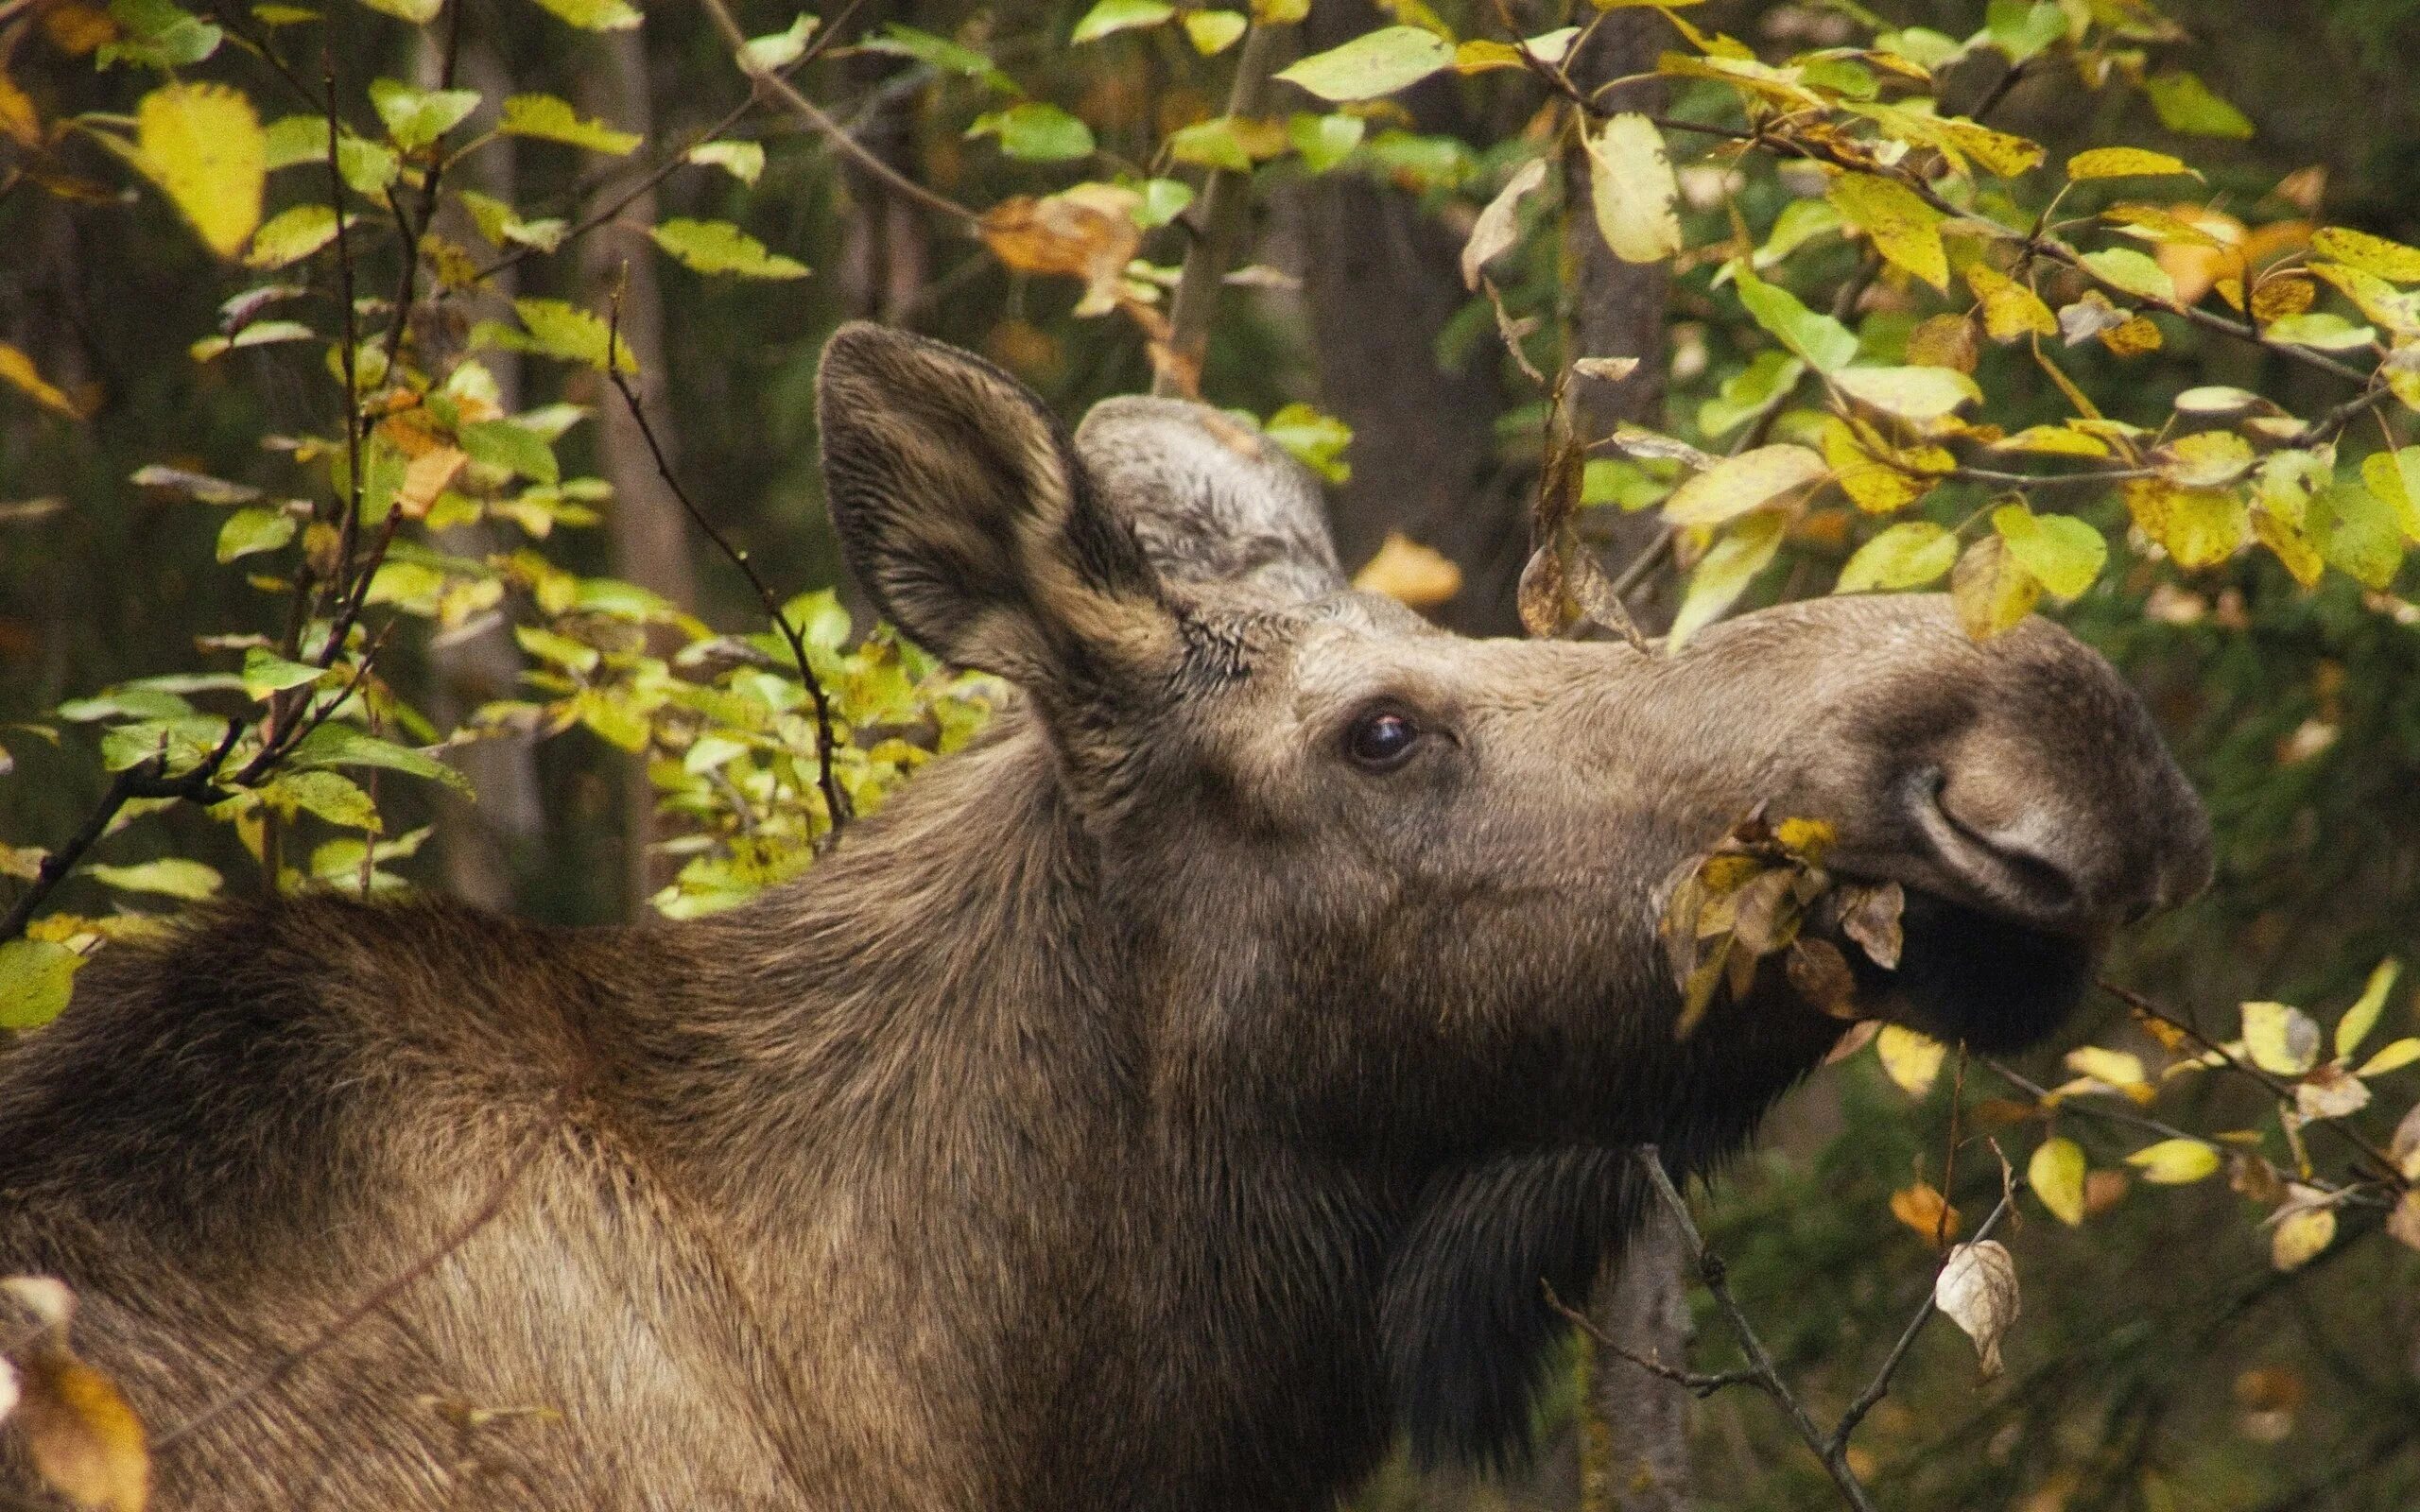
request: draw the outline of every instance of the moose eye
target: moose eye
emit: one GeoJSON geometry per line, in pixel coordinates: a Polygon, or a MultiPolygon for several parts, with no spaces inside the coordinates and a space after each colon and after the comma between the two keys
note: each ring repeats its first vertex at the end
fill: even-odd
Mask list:
{"type": "Polygon", "coordinates": [[[1395,710],[1376,710],[1358,716],[1348,730],[1345,743],[1347,754],[1355,764],[1371,770],[1387,770],[1400,765],[1417,743],[1421,732],[1409,717],[1395,710]]]}

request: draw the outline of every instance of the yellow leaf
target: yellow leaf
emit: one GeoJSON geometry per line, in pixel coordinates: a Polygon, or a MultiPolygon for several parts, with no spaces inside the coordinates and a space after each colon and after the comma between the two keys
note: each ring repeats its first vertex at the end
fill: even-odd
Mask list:
{"type": "Polygon", "coordinates": [[[1882,257],[1937,289],[1946,289],[1948,266],[1938,226],[1944,217],[1911,189],[1894,180],[1860,173],[1845,173],[1832,182],[1825,195],[1849,225],[1866,232],[1882,257]]]}
{"type": "Polygon", "coordinates": [[[223,258],[236,255],[260,222],[267,172],[267,143],[251,100],[238,90],[219,84],[174,83],[151,91],[137,106],[136,162],[195,227],[206,245],[223,258]]]}
{"type": "Polygon", "coordinates": [[[467,455],[455,447],[440,445],[425,452],[408,463],[395,499],[396,506],[409,519],[424,518],[437,498],[469,461],[467,455]]]}
{"type": "Polygon", "coordinates": [[[41,147],[43,137],[43,130],[39,112],[31,98],[9,78],[5,72],[0,72],[0,136],[15,141],[19,146],[31,149],[41,147]]]}
{"type": "Polygon", "coordinates": [[[1844,369],[1831,375],[1831,382],[1844,394],[1861,404],[1893,417],[1922,424],[1945,418],[1964,404],[1981,399],[1980,388],[1970,376],[1952,368],[1904,366],[1844,369]]]}
{"type": "Polygon", "coordinates": [[[2042,586],[2008,549],[2003,538],[1994,533],[1977,540],[1961,556],[1952,573],[1952,598],[1962,625],[1972,639],[1981,641],[2002,632],[2024,620],[2038,600],[2042,586]]]}
{"type": "Polygon", "coordinates": [[[1354,576],[1352,586],[1357,590],[1382,593],[1417,610],[1436,607],[1452,599],[1461,587],[1462,575],[1455,563],[1432,548],[1413,541],[1398,532],[1389,531],[1376,554],[1354,576]]]}
{"type": "Polygon", "coordinates": [[[2120,1091],[2146,1085],[2147,1079],[2140,1058],[2129,1053],[2112,1051],[2097,1046],[2085,1045],[2069,1052],[2063,1062],[2076,1073],[2120,1091]]]}
{"type": "Polygon", "coordinates": [[[2156,1184],[2187,1184],[2202,1180],[2220,1170],[2220,1153],[2214,1145],[2196,1139],[2175,1138],[2155,1143],[2126,1157],[2128,1162],[2141,1170],[2144,1180],[2156,1184]]]}
{"type": "Polygon", "coordinates": [[[1911,1096],[1923,1096],[1935,1081],[1946,1054],[1946,1046],[1916,1031],[1893,1024],[1885,1024],[1876,1039],[1876,1050],[1883,1069],[1893,1081],[1911,1096]]]}
{"type": "Polygon", "coordinates": [[[1859,547],[1843,567],[1833,592],[1846,593],[1878,589],[1898,590],[1921,587],[1933,582],[1951,569],[1959,552],[1957,538],[1945,527],[1927,521],[1908,521],[1892,525],[1859,547]]]}
{"type": "Polygon", "coordinates": [[[2138,355],[2160,349],[2162,338],[2158,326],[2147,317],[2137,314],[2128,318],[2114,327],[2097,333],[2099,338],[2109,351],[2121,357],[2138,355]]]}
{"type": "Polygon", "coordinates": [[[2182,568],[2200,569],[2225,561],[2243,542],[2251,526],[2248,508],[2242,497],[2231,490],[2180,489],[2161,478],[2129,479],[2123,486],[2124,498],[2138,525],[2165,546],[2182,568]]]}
{"type": "Polygon", "coordinates": [[[2246,1002],[2241,1005],[2244,1052],[2258,1068],[2279,1076],[2300,1075],[2317,1064],[2322,1036],[2316,1023],[2297,1008],[2275,1002],[2246,1002]]]}
{"type": "Polygon", "coordinates": [[[1871,441],[1848,421],[1834,418],[1826,420],[1823,432],[1824,456],[1841,488],[1860,509],[1870,513],[1893,513],[1918,501],[1938,485],[1939,477],[1955,468],[1955,458],[1942,447],[1921,446],[1905,453],[1882,450],[1880,437],[1871,441]]]}
{"type": "Polygon", "coordinates": [[[2332,227],[2313,232],[2310,244],[2312,250],[2321,256],[2342,263],[2394,283],[2420,283],[2420,249],[2365,232],[2332,227]]]}
{"type": "Polygon", "coordinates": [[[63,391],[41,377],[30,357],[12,344],[0,342],[0,379],[20,389],[44,406],[71,419],[85,419],[85,409],[63,391]]]}
{"type": "Polygon", "coordinates": [[[2058,332],[2057,320],[2047,304],[2029,287],[1979,260],[1967,267],[1964,275],[1971,290],[1981,303],[1986,333],[1996,341],[2012,341],[2028,334],[2052,335],[2058,332]]]}
{"type": "Polygon", "coordinates": [[[2420,1059],[2420,1038],[2408,1037],[2395,1040],[2383,1046],[2358,1069],[2356,1074],[2366,1078],[2399,1069],[2420,1059]]]}
{"type": "Polygon", "coordinates": [[[2272,1257],[2274,1267],[2282,1272],[2296,1269],[2326,1249],[2336,1236],[2337,1217],[2331,1207],[2317,1206],[2295,1209],[2278,1221],[2272,1236],[2272,1257]]]}
{"type": "Polygon", "coordinates": [[[1644,114],[1626,112],[1612,117],[1598,135],[1588,140],[1592,207],[1599,232],[1608,246],[1622,262],[1651,263],[1672,256],[1682,249],[1682,235],[1675,207],[1680,191],[1660,132],[1644,114]]]}
{"type": "Polygon", "coordinates": [[[149,1467],[143,1425],[106,1377],[53,1348],[37,1353],[25,1366],[21,1399],[13,1424],[39,1476],[51,1487],[79,1506],[104,1512],[143,1512],[149,1489],[149,1467]]]}
{"type": "Polygon", "coordinates": [[[1676,524],[1694,526],[1719,524],[1807,490],[1828,474],[1823,457],[1808,448],[1791,444],[1776,444],[1757,448],[1725,459],[1683,483],[1664,504],[1665,518],[1676,524]]]}
{"type": "Polygon", "coordinates": [[[2251,469],[2256,459],[2250,444],[2240,436],[2225,431],[2207,431],[2183,437],[2169,445],[2157,458],[2160,474],[2180,489],[2218,489],[2236,481],[2251,469]]]}
{"type": "Polygon", "coordinates": [[[2406,1191],[2394,1207],[2385,1224],[2385,1229],[2388,1234],[2411,1248],[2420,1251],[2420,1191],[2406,1191]]]}
{"type": "Polygon", "coordinates": [[[2340,1020],[2334,1040],[2336,1055],[2341,1058],[2349,1057],[2376,1025],[2400,971],[2400,960],[2389,958],[2379,962],[2370,974],[2360,996],[2340,1020]]]}
{"type": "Polygon", "coordinates": [[[2083,1149],[2072,1141],[2060,1136],[2044,1141],[2028,1162],[2027,1181],[2048,1211],[2068,1227],[2080,1226],[2086,1214],[2085,1182],[2088,1165],[2083,1149]]]}
{"type": "Polygon", "coordinates": [[[2067,164],[2067,177],[2077,180],[2135,176],[2200,175],[2182,161],[2168,154],[2134,147],[2104,147],[2084,151],[2070,158],[2067,164]]]}

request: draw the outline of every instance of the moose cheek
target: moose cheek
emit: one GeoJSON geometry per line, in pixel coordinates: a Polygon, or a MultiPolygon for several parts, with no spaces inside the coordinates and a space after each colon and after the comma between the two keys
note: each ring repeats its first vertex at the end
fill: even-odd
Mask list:
{"type": "Polygon", "coordinates": [[[2096,953],[2091,943],[2080,937],[2039,931],[1923,892],[1910,891],[1903,917],[1904,945],[1896,970],[1883,971],[1853,948],[1847,953],[1858,976],[1858,998],[1882,1009],[1882,1016],[1985,1052],[2014,1051],[2035,1043],[2056,1031],[2079,1006],[2092,979],[2096,953]]]}

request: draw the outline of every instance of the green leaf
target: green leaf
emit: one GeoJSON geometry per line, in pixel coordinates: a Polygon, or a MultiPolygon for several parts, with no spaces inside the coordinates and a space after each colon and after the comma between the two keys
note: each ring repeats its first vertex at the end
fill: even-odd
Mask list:
{"type": "Polygon", "coordinates": [[[786,67],[804,56],[809,39],[818,26],[820,17],[801,12],[784,31],[750,39],[742,44],[737,54],[742,70],[752,73],[772,73],[786,67]]]}
{"type": "Polygon", "coordinates": [[[288,543],[298,530],[296,519],[277,509],[253,507],[235,510],[222,524],[216,545],[216,558],[221,565],[250,555],[278,549],[288,543]]]}
{"type": "Polygon", "coordinates": [[[1254,160],[1238,132],[1236,119],[1230,116],[1220,116],[1184,127],[1167,137],[1166,146],[1172,161],[1238,173],[1251,173],[1254,160]]]}
{"type": "Polygon", "coordinates": [[[1193,202],[1195,194],[1191,186],[1180,180],[1153,177],[1140,185],[1141,202],[1132,213],[1132,219],[1138,229],[1149,231],[1167,225],[1193,202]]]}
{"type": "Polygon", "coordinates": [[[760,143],[750,141],[721,141],[701,144],[690,149],[686,156],[690,163],[719,167],[745,184],[754,185],[761,175],[766,160],[764,147],[760,143]]]}
{"type": "Polygon", "coordinates": [[[2164,153],[2135,147],[2117,146],[2089,149],[2070,157],[2066,168],[2070,180],[2084,180],[2118,177],[2190,175],[2199,178],[2199,174],[2179,159],[2164,153]]]}
{"type": "Polygon", "coordinates": [[[1993,511],[1993,525],[2016,561],[2056,597],[2064,600],[2077,597],[2097,580],[2106,562],[2109,549],[2101,534],[2089,523],[2068,514],[2036,515],[2023,503],[2011,503],[1993,511]]]}
{"type": "Polygon", "coordinates": [[[461,447],[474,462],[500,468],[543,485],[553,485],[560,480],[559,465],[551,447],[544,437],[510,419],[500,419],[463,425],[457,432],[461,447]]]}
{"type": "Polygon", "coordinates": [[[71,1000],[73,975],[84,959],[66,946],[53,942],[20,938],[0,943],[0,1028],[22,1031],[37,1028],[54,1020],[71,1000]]]}
{"type": "Polygon", "coordinates": [[[2021,63],[2066,38],[2069,26],[2066,9],[2054,0],[2042,0],[2030,4],[2025,0],[1991,0],[1986,12],[1985,31],[1991,42],[2007,55],[2012,63],[2021,63]]]}
{"type": "Polygon", "coordinates": [[[2393,452],[2377,452],[2363,459],[2360,471],[2365,487],[2393,508],[2399,529],[2408,540],[2420,541],[2420,446],[2407,446],[2393,452]]]}
{"type": "Polygon", "coordinates": [[[1349,157],[1364,137],[1367,122],[1361,117],[1339,113],[1317,115],[1298,112],[1288,120],[1288,136],[1304,164],[1313,174],[1329,171],[1349,157]]]}
{"type": "Polygon", "coordinates": [[[337,231],[337,211],[324,204],[300,204],[279,213],[258,228],[245,260],[249,266],[265,269],[282,268],[307,257],[334,240],[337,231]]]}
{"type": "Polygon", "coordinates": [[[642,18],[641,12],[622,0],[536,0],[541,7],[570,25],[583,29],[600,31],[629,29],[640,26],[642,18]]]}
{"type": "Polygon", "coordinates": [[[472,791],[468,780],[453,767],[429,755],[368,733],[349,726],[331,722],[320,725],[300,743],[287,760],[297,771],[346,766],[373,767],[434,781],[467,795],[472,791]]]}
{"type": "Polygon", "coordinates": [[[1678,186],[1661,132],[1644,114],[1625,112],[1609,119],[1599,132],[1587,140],[1592,212],[1601,236],[1619,260],[1631,263],[1652,263],[1670,257],[1682,249],[1682,233],[1677,215],[1678,186]]]}
{"type": "Polygon", "coordinates": [[[2115,248],[2083,254],[2080,260],[2085,267],[2107,284],[2130,295],[2171,305],[2176,303],[2176,290],[2171,278],[2152,256],[2133,249],[2115,248]]]}
{"type": "Polygon", "coordinates": [[[337,142],[338,174],[349,188],[368,198],[380,198],[400,175],[401,163],[397,154],[385,145],[348,133],[341,133],[337,142]]]}
{"type": "Polygon", "coordinates": [[[267,171],[267,143],[251,100],[239,91],[217,83],[172,83],[152,91],[138,104],[134,162],[182,213],[212,250],[222,257],[234,257],[261,220],[267,171]]]}
{"type": "Polygon", "coordinates": [[[1325,413],[1309,404],[1298,402],[1284,406],[1270,416],[1263,432],[1300,461],[1330,482],[1340,486],[1350,480],[1350,467],[1343,456],[1353,438],[1352,428],[1340,418],[1325,413]]]}
{"type": "Polygon", "coordinates": [[[1846,367],[1856,357],[1859,339],[1843,325],[1828,316],[1812,312],[1787,289],[1767,283],[1735,262],[1734,278],[1739,299],[1754,321],[1820,372],[1833,372],[1846,367]]]}
{"type": "Polygon", "coordinates": [[[209,899],[219,891],[224,882],[218,870],[195,860],[170,857],[130,866],[93,865],[86,868],[90,876],[113,889],[198,901],[209,899]]]}
{"type": "Polygon", "coordinates": [[[610,155],[627,155],[644,140],[639,134],[619,130],[601,121],[580,118],[570,104],[551,94],[533,94],[511,96],[504,102],[500,129],[507,134],[553,141],[610,155]]]}
{"type": "Polygon", "coordinates": [[[703,274],[733,274],[762,279],[795,279],[808,275],[805,265],[788,257],[771,253],[763,243],[726,221],[705,221],[676,217],[650,229],[649,234],[661,249],[689,268],[703,274]]]}
{"type": "Polygon", "coordinates": [[[285,770],[254,789],[261,800],[285,816],[305,811],[337,825],[377,833],[383,826],[375,805],[366,792],[349,779],[332,770],[285,770]]]}
{"type": "Polygon", "coordinates": [[[1783,510],[1769,510],[1749,515],[1733,524],[1715,543],[1692,572],[1689,583],[1667,638],[1668,648],[1675,651],[1729,608],[1777,552],[1788,520],[1783,510]]]}
{"type": "Polygon", "coordinates": [[[1099,0],[1078,22],[1070,37],[1071,43],[1080,44],[1123,30],[1158,26],[1176,16],[1175,8],[1159,0],[1099,0]]]}
{"type": "Polygon", "coordinates": [[[2269,340],[2327,351],[2350,351],[2368,346],[2377,339],[2376,330],[2365,324],[2358,324],[2330,310],[2291,314],[2269,322],[2261,332],[2269,340]]]}
{"type": "Polygon", "coordinates": [[[1843,567],[1834,592],[1843,593],[1880,590],[1906,590],[1924,586],[1937,580],[1953,567],[1960,550],[1956,535],[1932,522],[1910,521],[1891,525],[1858,549],[1843,567]]]}
{"type": "Polygon", "coordinates": [[[442,9],[443,0],[359,0],[368,9],[418,25],[424,25],[437,17],[442,9]]]}
{"type": "Polygon", "coordinates": [[[1856,402],[1896,418],[1923,423],[1942,420],[1965,404],[1981,400],[1981,391],[1972,378],[1954,369],[1927,366],[1851,367],[1831,374],[1834,386],[1856,402]]]}
{"type": "Polygon", "coordinates": [[[2340,1020],[2334,1037],[2335,1054],[2340,1058],[2349,1058],[2376,1025],[2385,1006],[2387,999],[2401,968],[2400,960],[2389,958],[2379,962],[2370,974],[2360,996],[2340,1020]]]}
{"type": "Polygon", "coordinates": [[[1089,156],[1096,146],[1093,133],[1083,122],[1056,106],[1041,102],[1028,101],[978,116],[965,133],[969,138],[996,134],[1003,151],[1012,158],[1040,162],[1066,161],[1089,156]]]}
{"type": "Polygon", "coordinates": [[[858,44],[863,51],[904,56],[922,61],[943,72],[980,80],[990,87],[1011,94],[1020,93],[1014,82],[1002,73],[986,54],[974,48],[904,24],[889,24],[882,34],[858,44]]]}
{"type": "Polygon", "coordinates": [[[2253,124],[2240,111],[2210,90],[2196,75],[2182,71],[2169,71],[2147,79],[2143,86],[2163,126],[2181,134],[2248,140],[2254,133],[2253,124]]]}
{"type": "Polygon", "coordinates": [[[1214,56],[1230,46],[1243,36],[1249,26],[1247,19],[1236,11],[1221,9],[1190,10],[1183,16],[1182,25],[1195,50],[1202,56],[1214,56]]]}
{"type": "Polygon", "coordinates": [[[283,117],[269,124],[264,130],[265,166],[270,172],[303,163],[324,163],[328,144],[326,124],[323,118],[316,115],[296,114],[283,117]]]}
{"type": "Polygon", "coordinates": [[[1274,76],[1331,102],[1366,100],[1392,94],[1451,65],[1453,46],[1437,33],[1419,26],[1394,26],[1369,32],[1338,47],[1301,60],[1274,76]]]}
{"type": "Polygon", "coordinates": [[[193,715],[193,706],[172,691],[128,685],[108,690],[89,697],[64,701],[58,706],[57,714],[63,719],[77,724],[107,719],[168,720],[193,715]]]}
{"type": "Polygon", "coordinates": [[[406,154],[432,144],[466,118],[483,98],[476,90],[422,90],[389,78],[373,78],[369,87],[370,97],[393,144],[406,154]]]}
{"type": "Polygon", "coordinates": [[[224,35],[221,27],[204,22],[165,0],[112,0],[108,10],[122,31],[115,40],[102,43],[95,53],[96,65],[104,70],[123,61],[162,70],[187,67],[208,59],[218,47],[224,35]]]}
{"type": "MultiPolygon", "coordinates": [[[[606,364],[609,328],[605,319],[582,308],[559,300],[515,299],[513,307],[527,329],[529,350],[602,369],[606,364]]],[[[623,372],[636,372],[638,364],[625,340],[614,354],[615,364],[623,372]]]]}
{"type": "Polygon", "coordinates": [[[2361,485],[2337,484],[2314,493],[2306,507],[2305,527],[2326,561],[2365,586],[2381,593],[2390,586],[2401,565],[2406,547],[2394,507],[2361,485]]]}
{"type": "Polygon", "coordinates": [[[1882,258],[1939,290],[1947,288],[1948,265],[1939,228],[1945,216],[1907,185],[1893,179],[1864,173],[1843,173],[1827,187],[1826,196],[1847,224],[1866,233],[1882,258]]]}
{"type": "Polygon", "coordinates": [[[273,693],[313,682],[325,675],[325,669],[289,660],[265,647],[255,646],[247,651],[242,676],[245,692],[255,699],[265,698],[273,693]]]}

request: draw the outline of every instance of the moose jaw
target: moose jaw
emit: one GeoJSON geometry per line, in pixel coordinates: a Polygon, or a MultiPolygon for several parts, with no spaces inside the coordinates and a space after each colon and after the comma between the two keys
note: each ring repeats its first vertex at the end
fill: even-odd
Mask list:
{"type": "Polygon", "coordinates": [[[1719,1160],[1841,1032],[1769,963],[1683,1039],[1657,931],[1660,883],[1758,805],[1831,823],[1833,871],[1908,892],[1899,966],[1860,965],[1860,1002],[1932,1033],[2002,1046],[2039,1039],[2075,1004],[2101,936],[2204,881],[2207,827],[2138,701],[2091,651],[2040,621],[1977,645],[1937,597],[1839,599],[1748,614],[1668,657],[1617,644],[1468,642],[1343,584],[1306,474],[1199,405],[1114,400],[1070,438],[1014,380],[945,346],[855,325],[828,346],[821,382],[827,491],[849,561],[888,615],[938,654],[1009,678],[1025,695],[973,748],[937,765],[797,884],[712,919],[589,931],[546,930],[434,902],[383,908],[309,898],[211,914],[157,949],[111,951],[64,1019],[0,1061],[0,1271],[57,1274],[80,1294],[76,1347],[124,1385],[156,1436],[160,1505],[416,1509],[490,1499],[531,1506],[1330,1507],[1402,1432],[1426,1459],[1517,1455],[1554,1316],[1539,1282],[1579,1296],[1641,1206],[1624,1147],[1653,1141],[1680,1171],[1719,1160]],[[291,1355],[369,1297],[380,1302],[299,1365],[291,1355]]]}

